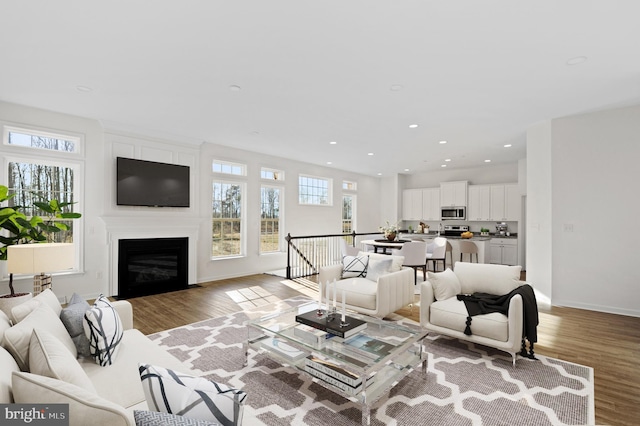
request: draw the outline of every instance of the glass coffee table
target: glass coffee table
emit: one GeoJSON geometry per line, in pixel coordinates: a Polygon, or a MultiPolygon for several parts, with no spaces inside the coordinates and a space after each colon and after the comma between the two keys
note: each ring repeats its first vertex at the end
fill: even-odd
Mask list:
{"type": "Polygon", "coordinates": [[[348,317],[359,319],[366,322],[366,328],[353,335],[344,339],[323,333],[310,327],[296,322],[296,315],[317,310],[318,306],[314,301],[295,307],[285,308],[278,311],[249,321],[247,329],[248,335],[245,345],[245,367],[248,362],[248,348],[264,353],[274,360],[311,376],[313,381],[361,405],[362,409],[362,425],[369,425],[371,405],[381,397],[388,394],[389,390],[420,364],[422,367],[422,373],[426,378],[427,360],[424,355],[423,340],[427,332],[418,327],[413,328],[374,318],[349,312],[348,317]]]}

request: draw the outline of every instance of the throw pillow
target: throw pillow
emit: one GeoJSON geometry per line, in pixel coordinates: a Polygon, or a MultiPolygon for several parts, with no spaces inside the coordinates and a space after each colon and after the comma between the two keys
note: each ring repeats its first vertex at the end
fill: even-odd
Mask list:
{"type": "Polygon", "coordinates": [[[343,265],[342,278],[366,277],[369,260],[369,256],[343,256],[343,265]]]}
{"type": "Polygon", "coordinates": [[[176,426],[220,426],[220,423],[212,423],[208,421],[199,420],[167,413],[138,410],[134,410],[134,417],[136,426],[165,426],[169,425],[176,426]]]}
{"type": "Polygon", "coordinates": [[[378,260],[374,259],[370,259],[367,270],[366,278],[372,281],[377,282],[379,276],[387,274],[391,270],[393,260],[391,259],[378,260]]]}
{"type": "Polygon", "coordinates": [[[148,406],[152,410],[171,413],[197,419],[221,423],[227,425],[241,425],[246,393],[241,390],[233,389],[221,384],[199,377],[195,377],[160,367],[146,364],[139,364],[139,371],[148,406]]]}
{"type": "Polygon", "coordinates": [[[89,341],[91,356],[95,358],[96,363],[102,366],[111,365],[113,360],[119,351],[119,345],[123,336],[123,329],[121,321],[116,311],[105,296],[101,294],[92,307],[85,312],[83,325],[85,334],[89,341]]]}
{"type": "Polygon", "coordinates": [[[95,388],[87,375],[78,362],[68,349],[57,339],[52,334],[45,330],[37,328],[33,330],[29,347],[29,362],[30,372],[36,374],[61,380],[78,386],[89,391],[95,392],[95,388]]]}
{"type": "Polygon", "coordinates": [[[15,403],[19,404],[52,403],[68,405],[70,424],[75,425],[133,425],[133,415],[126,409],[91,392],[72,384],[48,377],[22,372],[14,372],[12,378],[12,387],[15,403]]]}
{"type": "Polygon", "coordinates": [[[455,296],[461,292],[461,285],[456,274],[449,268],[448,268],[443,272],[436,273],[429,271],[426,279],[431,283],[434,293],[434,295],[437,301],[448,299],[455,296]]]}
{"type": "Polygon", "coordinates": [[[90,305],[80,296],[76,293],[74,293],[67,306],[63,308],[60,314],[60,319],[67,330],[71,338],[77,349],[78,355],[87,357],[91,356],[89,341],[84,331],[84,316],[86,311],[90,309],[90,305]]]}
{"type": "Polygon", "coordinates": [[[48,331],[56,337],[70,351],[74,358],[78,355],[74,344],[57,314],[48,305],[41,303],[38,307],[20,322],[5,331],[5,347],[14,357],[19,366],[22,371],[29,371],[29,356],[28,356],[30,341],[33,329],[36,327],[48,331]]]}
{"type": "Polygon", "coordinates": [[[48,305],[53,310],[56,315],[60,315],[62,308],[60,303],[51,289],[46,289],[46,290],[37,295],[32,299],[13,307],[11,311],[11,314],[15,323],[19,322],[34,310],[41,303],[48,305]]]}

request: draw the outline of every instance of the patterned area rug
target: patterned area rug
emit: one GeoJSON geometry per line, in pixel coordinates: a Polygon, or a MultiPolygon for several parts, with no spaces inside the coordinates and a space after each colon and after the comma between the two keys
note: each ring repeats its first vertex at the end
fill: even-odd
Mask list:
{"type": "MultiPolygon", "coordinates": [[[[428,373],[426,377],[416,370],[402,380],[374,405],[371,414],[371,425],[575,425],[594,424],[593,370],[589,367],[540,356],[538,361],[518,359],[515,370],[511,365],[511,357],[499,351],[438,336],[429,336],[426,345],[428,356],[428,373]]],[[[250,350],[248,367],[243,368],[244,355],[241,347],[248,334],[244,323],[248,320],[272,311],[276,308],[308,302],[309,298],[296,298],[248,312],[241,312],[200,322],[148,336],[191,367],[196,373],[248,392],[243,425],[361,425],[361,411],[358,405],[320,386],[305,375],[272,361],[266,355],[250,350]]],[[[405,324],[416,324],[409,320],[404,320],[405,324]]]]}

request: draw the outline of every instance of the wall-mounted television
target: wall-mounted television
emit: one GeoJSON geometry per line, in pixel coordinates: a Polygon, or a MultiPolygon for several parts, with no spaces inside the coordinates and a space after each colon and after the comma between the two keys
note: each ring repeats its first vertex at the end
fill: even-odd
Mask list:
{"type": "Polygon", "coordinates": [[[190,168],[186,166],[117,157],[117,199],[116,204],[123,206],[181,207],[190,207],[190,168]]]}

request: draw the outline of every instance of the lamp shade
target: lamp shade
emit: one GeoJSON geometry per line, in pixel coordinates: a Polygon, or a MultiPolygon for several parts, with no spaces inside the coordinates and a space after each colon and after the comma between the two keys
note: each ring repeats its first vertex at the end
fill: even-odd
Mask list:
{"type": "Polygon", "coordinates": [[[9,273],[20,274],[33,274],[66,270],[74,268],[74,245],[71,243],[36,243],[34,244],[26,244],[14,245],[7,247],[7,269],[9,273]]]}

